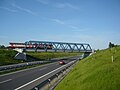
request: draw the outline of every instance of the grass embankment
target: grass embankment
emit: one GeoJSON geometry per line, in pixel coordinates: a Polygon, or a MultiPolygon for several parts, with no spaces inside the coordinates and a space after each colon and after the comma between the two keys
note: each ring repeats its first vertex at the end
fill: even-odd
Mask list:
{"type": "Polygon", "coordinates": [[[95,54],[78,62],[77,64],[64,79],[64,80],[60,82],[60,84],[54,89],[57,90],[120,90],[120,47],[113,47],[115,48],[103,50],[99,51],[95,54]],[[111,56],[114,55],[114,62],[112,62],[111,56]]]}
{"type": "Polygon", "coordinates": [[[62,52],[27,52],[27,54],[35,58],[42,60],[47,60],[53,58],[67,57],[72,56],[80,55],[80,53],[72,53],[64,52],[66,53],[62,52]]]}
{"type": "Polygon", "coordinates": [[[0,49],[0,66],[4,65],[15,64],[22,62],[19,60],[15,60],[14,57],[17,53],[17,52],[12,50],[0,49]]]}

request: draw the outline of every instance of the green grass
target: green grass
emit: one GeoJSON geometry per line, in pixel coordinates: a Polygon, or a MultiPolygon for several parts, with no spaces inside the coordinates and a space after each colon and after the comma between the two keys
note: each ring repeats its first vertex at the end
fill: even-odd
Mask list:
{"type": "Polygon", "coordinates": [[[0,66],[4,65],[15,64],[22,62],[23,61],[17,60],[15,60],[14,57],[17,53],[17,52],[12,50],[0,49],[0,66]]]}
{"type": "Polygon", "coordinates": [[[120,47],[113,47],[115,48],[103,50],[99,51],[95,54],[78,62],[77,64],[64,79],[60,83],[55,89],[56,90],[120,90],[120,47]],[[114,62],[112,62],[111,56],[114,55],[114,62]]]}
{"type": "Polygon", "coordinates": [[[48,60],[50,58],[58,58],[63,57],[74,56],[82,54],[80,53],[69,53],[65,52],[67,53],[61,52],[28,52],[27,54],[41,60],[48,60]]]}

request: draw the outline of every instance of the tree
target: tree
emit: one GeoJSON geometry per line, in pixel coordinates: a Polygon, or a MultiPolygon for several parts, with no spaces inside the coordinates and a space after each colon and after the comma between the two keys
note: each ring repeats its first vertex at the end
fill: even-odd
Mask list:
{"type": "Polygon", "coordinates": [[[115,46],[115,45],[110,42],[109,43],[109,48],[111,48],[115,46]]]}
{"type": "Polygon", "coordinates": [[[0,49],[5,49],[6,47],[4,45],[0,45],[0,49]]]}

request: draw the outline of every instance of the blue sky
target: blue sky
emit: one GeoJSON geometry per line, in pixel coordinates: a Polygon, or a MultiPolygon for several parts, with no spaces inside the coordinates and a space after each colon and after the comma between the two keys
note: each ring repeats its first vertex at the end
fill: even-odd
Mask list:
{"type": "Polygon", "coordinates": [[[23,42],[31,40],[51,41],[70,42],[84,43],[88,43],[91,45],[93,49],[100,49],[107,48],[109,42],[113,42],[115,44],[120,44],[120,0],[0,0],[0,44],[4,44],[8,46],[9,42],[23,42]]]}

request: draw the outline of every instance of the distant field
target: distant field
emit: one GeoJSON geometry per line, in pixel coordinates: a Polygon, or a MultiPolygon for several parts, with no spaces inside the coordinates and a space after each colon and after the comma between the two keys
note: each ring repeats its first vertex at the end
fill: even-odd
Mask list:
{"type": "Polygon", "coordinates": [[[78,62],[77,64],[64,79],[64,80],[60,82],[60,84],[54,89],[57,90],[120,90],[120,47],[114,47],[114,48],[98,51],[97,53],[93,55],[78,62]],[[114,57],[114,62],[112,62],[111,56],[113,55],[114,57]]]}
{"type": "Polygon", "coordinates": [[[17,52],[12,50],[0,49],[0,67],[2,65],[6,65],[20,63],[22,61],[19,60],[15,60],[13,59],[17,52]]]}
{"type": "Polygon", "coordinates": [[[28,52],[27,54],[41,60],[47,60],[51,58],[58,58],[63,57],[74,56],[82,54],[80,53],[70,53],[64,52],[66,53],[62,52],[28,52]]]}

